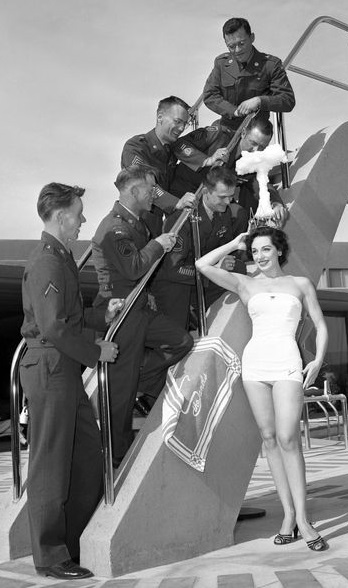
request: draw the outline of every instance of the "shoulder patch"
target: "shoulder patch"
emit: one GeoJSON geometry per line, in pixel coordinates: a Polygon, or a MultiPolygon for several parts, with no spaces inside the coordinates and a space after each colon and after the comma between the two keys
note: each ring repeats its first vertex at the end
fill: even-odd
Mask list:
{"type": "Polygon", "coordinates": [[[118,242],[117,247],[117,248],[119,252],[123,257],[127,257],[131,256],[133,252],[133,248],[129,241],[123,240],[122,240],[118,242]]]}
{"type": "Polygon", "coordinates": [[[190,156],[192,154],[193,150],[192,148],[188,146],[184,143],[180,146],[180,150],[187,156],[190,156]]]}

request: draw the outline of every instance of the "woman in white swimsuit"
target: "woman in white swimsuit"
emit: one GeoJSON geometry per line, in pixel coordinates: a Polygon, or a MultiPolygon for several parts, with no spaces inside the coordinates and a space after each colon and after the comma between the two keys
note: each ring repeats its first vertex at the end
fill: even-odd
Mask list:
{"type": "Polygon", "coordinates": [[[284,518],[279,532],[274,539],[275,545],[284,545],[296,539],[299,531],[309,548],[315,551],[322,551],[328,548],[328,544],[308,522],[306,511],[306,494],[305,467],[300,436],[300,424],[303,402],[303,390],[314,383],[323,362],[328,338],[326,325],[319,305],[314,287],[308,278],[286,275],[280,267],[287,261],[288,249],[287,237],[283,231],[266,226],[257,228],[249,234],[241,234],[229,243],[207,254],[196,262],[197,269],[218,285],[237,294],[246,306],[253,324],[253,334],[243,353],[242,362],[242,376],[244,388],[263,440],[268,461],[284,512],[284,518]],[[309,314],[316,329],[316,356],[304,369],[295,337],[303,306],[309,314]],[[227,272],[216,265],[227,255],[239,248],[246,249],[259,271],[253,277],[227,272]]]}

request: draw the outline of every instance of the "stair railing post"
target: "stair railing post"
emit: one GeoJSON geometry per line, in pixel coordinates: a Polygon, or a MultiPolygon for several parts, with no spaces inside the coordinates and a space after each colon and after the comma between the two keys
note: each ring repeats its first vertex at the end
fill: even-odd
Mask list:
{"type": "MultiPolygon", "coordinates": [[[[195,269],[195,283],[197,299],[198,321],[198,332],[200,337],[206,336],[207,332],[206,313],[206,309],[202,274],[195,269]]],[[[192,212],[190,216],[191,229],[194,257],[194,261],[196,261],[201,257],[201,253],[199,229],[199,221],[198,208],[195,208],[192,212]]]]}

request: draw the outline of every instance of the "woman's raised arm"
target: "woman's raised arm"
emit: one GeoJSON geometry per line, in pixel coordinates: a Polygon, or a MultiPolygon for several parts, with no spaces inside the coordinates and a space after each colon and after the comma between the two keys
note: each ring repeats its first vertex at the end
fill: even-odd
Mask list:
{"type": "Polygon", "coordinates": [[[215,265],[227,255],[241,247],[244,242],[244,239],[247,233],[242,233],[228,243],[208,253],[196,261],[196,268],[205,276],[218,285],[233,292],[239,293],[239,289],[242,284],[251,279],[247,276],[240,274],[226,271],[215,265]]]}

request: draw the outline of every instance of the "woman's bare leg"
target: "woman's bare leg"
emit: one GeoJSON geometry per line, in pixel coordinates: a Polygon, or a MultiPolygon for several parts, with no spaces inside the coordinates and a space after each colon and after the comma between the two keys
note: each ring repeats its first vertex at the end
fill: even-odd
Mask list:
{"type": "Polygon", "coordinates": [[[249,401],[250,405],[263,440],[267,459],[280,500],[284,511],[284,518],[279,532],[283,534],[291,534],[295,524],[295,509],[280,448],[277,441],[276,430],[276,421],[273,401],[272,386],[265,383],[250,381],[244,381],[243,385],[249,401]]]}
{"type": "Polygon", "coordinates": [[[290,381],[279,381],[274,384],[272,393],[273,397],[273,403],[275,414],[275,423],[276,433],[284,467],[289,485],[296,514],[296,520],[301,534],[306,541],[315,539],[318,535],[310,525],[307,519],[306,506],[306,491],[305,464],[303,456],[300,434],[300,424],[303,402],[303,389],[301,383],[290,381]]]}

